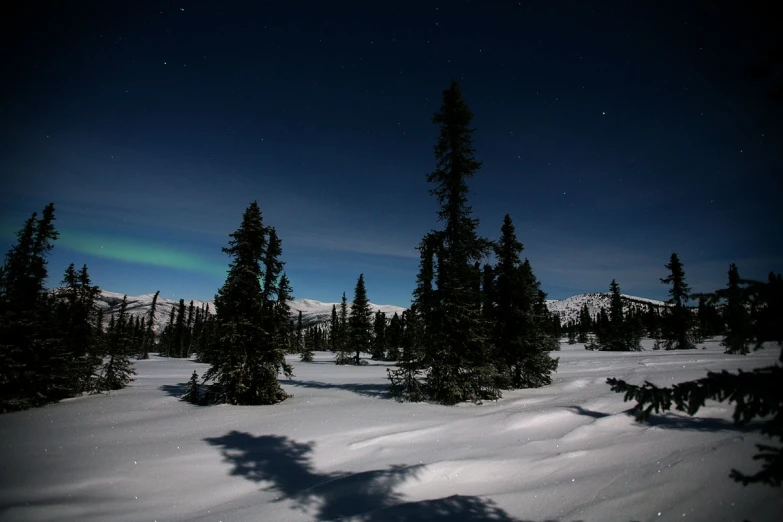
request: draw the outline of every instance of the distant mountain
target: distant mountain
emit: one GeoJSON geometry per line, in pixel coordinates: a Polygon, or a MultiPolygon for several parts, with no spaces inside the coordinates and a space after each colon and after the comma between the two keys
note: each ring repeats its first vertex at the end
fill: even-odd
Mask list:
{"type": "MultiPolygon", "coordinates": [[[[339,314],[340,303],[326,303],[310,299],[301,299],[289,302],[292,320],[296,320],[299,311],[302,311],[304,326],[330,321],[332,306],[336,306],[339,314]]],[[[179,301],[167,299],[159,296],[156,306],[154,329],[156,333],[161,333],[168,322],[172,308],[176,309],[179,305],[179,301]]],[[[154,294],[147,294],[139,296],[127,296],[127,313],[134,317],[138,316],[148,318],[154,294]]],[[[106,323],[108,323],[109,316],[118,312],[124,295],[107,291],[102,291],[96,300],[96,306],[103,309],[106,323]]],[[[390,305],[377,305],[370,302],[370,307],[373,313],[379,310],[385,313],[390,319],[395,312],[401,314],[406,308],[390,305]]],[[[193,300],[194,308],[200,308],[207,304],[210,312],[215,313],[214,302],[193,300]]],[[[189,307],[190,301],[186,300],[184,306],[189,307]]],[[[348,312],[350,313],[351,302],[348,302],[348,312]]]]}
{"type": "MultiPolygon", "coordinates": [[[[330,321],[332,307],[335,306],[339,315],[340,307],[340,303],[327,303],[305,298],[295,300],[289,302],[293,319],[298,318],[298,312],[302,310],[303,322],[306,325],[330,321]]],[[[374,315],[378,310],[385,313],[389,320],[397,312],[400,316],[406,308],[392,305],[379,305],[368,303],[374,315]]],[[[352,303],[348,301],[348,312],[350,315],[350,308],[352,303]]]]}
{"type": "MultiPolygon", "coordinates": [[[[575,320],[583,304],[587,304],[591,316],[596,317],[602,308],[608,309],[610,304],[610,293],[588,293],[576,295],[562,300],[548,300],[546,304],[550,312],[559,316],[562,324],[575,320]]],[[[295,321],[301,310],[305,327],[312,324],[328,322],[331,317],[332,306],[336,306],[339,314],[340,303],[322,302],[306,298],[290,301],[291,319],[295,321]]],[[[146,294],[139,296],[128,296],[127,312],[132,316],[148,317],[154,294],[146,294]]],[[[159,297],[156,308],[154,330],[159,334],[168,322],[171,309],[178,307],[178,301],[159,297]]],[[[95,304],[104,310],[105,320],[118,311],[123,298],[122,294],[102,290],[95,304]]],[[[656,306],[664,306],[664,302],[634,296],[622,295],[625,311],[634,306],[645,306],[649,304],[656,306]]],[[[377,305],[370,302],[370,307],[373,313],[379,310],[385,313],[387,318],[391,318],[395,312],[401,315],[405,308],[392,305],[377,305]]],[[[193,300],[194,307],[199,308],[207,305],[210,312],[215,313],[214,301],[203,301],[193,300]]],[[[189,306],[190,301],[186,299],[185,306],[189,306]]],[[[348,302],[349,312],[352,303],[348,302]]]]}
{"type": "MultiPolygon", "coordinates": [[[[584,304],[586,304],[590,314],[594,318],[599,314],[601,309],[609,309],[611,293],[592,293],[580,294],[561,300],[548,300],[546,304],[550,312],[559,316],[562,325],[577,320],[579,312],[584,304]]],[[[623,306],[625,312],[634,307],[641,307],[645,308],[648,304],[657,307],[661,307],[665,306],[665,302],[622,294],[623,306]]]]}

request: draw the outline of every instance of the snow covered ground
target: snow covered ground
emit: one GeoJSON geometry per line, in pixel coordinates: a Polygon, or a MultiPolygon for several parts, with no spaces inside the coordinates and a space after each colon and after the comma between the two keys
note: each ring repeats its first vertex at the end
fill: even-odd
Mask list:
{"type": "Polygon", "coordinates": [[[542,389],[508,392],[496,403],[447,407],[430,404],[399,404],[386,396],[385,362],[350,368],[331,365],[331,354],[319,352],[315,363],[299,363],[294,356],[296,378],[282,383],[294,397],[279,405],[266,407],[194,406],[177,400],[194,368],[201,374],[206,366],[186,360],[151,359],[137,362],[138,381],[116,394],[77,398],[43,408],[0,416],[0,521],[256,521],[317,520],[408,521],[422,520],[627,521],[634,520],[783,521],[782,491],[765,486],[742,486],[727,478],[732,467],[749,472],[756,469],[754,443],[769,441],[755,432],[733,426],[729,406],[712,403],[695,418],[674,414],[655,417],[650,425],[640,425],[624,412],[631,408],[603,382],[608,376],[667,384],[703,376],[707,370],[750,368],[773,364],[779,352],[775,347],[745,357],[724,355],[717,343],[706,343],[706,350],[676,352],[602,353],[564,344],[554,385],[542,389]]]}

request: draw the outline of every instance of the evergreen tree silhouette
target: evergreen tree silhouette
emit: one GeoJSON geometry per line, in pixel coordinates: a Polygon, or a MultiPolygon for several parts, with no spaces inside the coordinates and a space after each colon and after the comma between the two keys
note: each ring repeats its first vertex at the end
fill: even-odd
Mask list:
{"type": "Polygon", "coordinates": [[[209,400],[213,402],[250,405],[275,404],[288,397],[278,382],[277,376],[281,372],[290,377],[292,369],[286,361],[283,347],[275,342],[275,332],[264,327],[269,324],[264,313],[269,309],[263,299],[261,280],[265,277],[260,263],[266,253],[268,228],[264,227],[261,212],[254,200],[243,214],[242,223],[236,231],[230,234],[229,246],[222,249],[231,258],[227,279],[215,297],[216,315],[215,333],[216,347],[212,362],[204,377],[205,381],[214,381],[208,392],[209,400]]]}
{"type": "Polygon", "coordinates": [[[359,365],[360,361],[360,353],[369,351],[371,339],[371,311],[365,286],[363,274],[360,274],[355,287],[354,294],[354,298],[351,307],[351,313],[348,322],[348,350],[354,354],[353,364],[359,365]]]}
{"type": "Polygon", "coordinates": [[[670,261],[665,267],[670,270],[670,275],[661,279],[662,283],[670,285],[667,313],[664,317],[663,345],[666,350],[679,349],[695,349],[694,331],[694,315],[686,305],[691,298],[690,287],[686,282],[683,266],[676,253],[672,253],[670,261]]]}
{"type": "Polygon", "coordinates": [[[481,168],[481,163],[475,159],[471,124],[473,116],[463,98],[459,84],[454,80],[444,92],[442,107],[433,117],[433,123],[440,125],[440,134],[435,147],[436,168],[427,178],[432,187],[430,193],[436,197],[439,205],[438,217],[444,229],[426,234],[419,246],[422,258],[414,300],[421,315],[422,360],[415,363],[426,372],[427,398],[443,404],[454,404],[465,400],[476,401],[499,398],[500,393],[496,386],[496,371],[492,362],[488,323],[482,318],[479,305],[481,298],[477,291],[480,276],[475,267],[489,251],[490,242],[478,235],[478,220],[472,217],[472,209],[467,205],[468,181],[481,168]]]}

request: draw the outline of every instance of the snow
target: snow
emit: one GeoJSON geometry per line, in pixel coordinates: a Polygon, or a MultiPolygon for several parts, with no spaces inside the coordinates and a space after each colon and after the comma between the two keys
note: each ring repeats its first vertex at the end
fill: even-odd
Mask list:
{"type": "Polygon", "coordinates": [[[707,342],[704,349],[688,351],[650,351],[651,341],[644,341],[645,352],[615,353],[586,351],[582,345],[563,345],[553,385],[540,389],[505,392],[502,400],[481,405],[463,404],[454,407],[393,402],[386,393],[386,363],[371,362],[368,366],[335,366],[327,352],[317,352],[315,363],[302,363],[292,356],[296,377],[281,383],[294,397],[272,407],[193,406],[177,399],[194,368],[201,375],[207,366],[192,361],[154,357],[136,363],[137,379],[130,387],[111,394],[76,398],[42,408],[0,416],[0,521],[142,521],[361,520],[365,521],[464,520],[587,521],[626,520],[783,521],[781,490],[759,485],[744,487],[728,478],[731,467],[750,472],[757,469],[754,444],[770,441],[754,431],[731,424],[731,406],[712,402],[695,418],[673,413],[654,417],[650,424],[639,424],[625,412],[632,406],[610,391],[604,380],[613,375],[637,384],[647,380],[663,385],[701,377],[708,371],[746,369],[774,364],[780,349],[773,347],[745,356],[724,355],[717,342],[707,342]]]}

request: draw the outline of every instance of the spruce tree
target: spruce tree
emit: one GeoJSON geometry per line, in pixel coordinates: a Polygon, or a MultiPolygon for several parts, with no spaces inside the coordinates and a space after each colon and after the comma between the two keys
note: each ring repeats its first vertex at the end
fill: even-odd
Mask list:
{"type": "Polygon", "coordinates": [[[348,351],[354,353],[354,359],[353,363],[357,365],[360,363],[360,354],[363,352],[368,352],[370,348],[372,323],[371,322],[371,310],[368,299],[364,281],[363,274],[360,274],[355,287],[354,298],[351,307],[351,312],[348,323],[348,351]]]}
{"type": "Polygon", "coordinates": [[[63,312],[60,321],[62,332],[61,349],[67,356],[65,367],[71,367],[64,377],[68,383],[66,387],[69,391],[68,395],[73,395],[93,390],[97,371],[101,363],[102,353],[96,342],[97,331],[95,326],[96,314],[95,300],[101,290],[92,284],[86,264],[77,273],[72,263],[66,270],[59,293],[60,297],[60,308],[63,312]]]}
{"type": "Polygon", "coordinates": [[[176,321],[174,325],[172,347],[172,356],[177,357],[183,357],[185,350],[184,342],[185,338],[186,314],[186,310],[184,302],[184,299],[180,299],[177,309],[176,321]]]}
{"type": "Polygon", "coordinates": [[[106,354],[97,386],[98,391],[109,391],[122,389],[134,380],[132,376],[136,374],[129,356],[132,350],[128,333],[128,323],[131,319],[127,316],[127,294],[123,299],[116,319],[110,323],[110,328],[106,341],[106,354]]]}
{"type": "Polygon", "coordinates": [[[183,357],[190,357],[192,353],[192,344],[193,326],[195,310],[194,303],[191,299],[188,309],[183,339],[183,357]]]}
{"type": "Polygon", "coordinates": [[[264,272],[264,283],[262,289],[262,299],[266,302],[272,302],[277,290],[278,280],[281,274],[285,264],[280,258],[282,254],[282,240],[278,237],[274,227],[268,227],[268,242],[263,256],[264,272]]]}
{"type": "Polygon", "coordinates": [[[481,316],[476,284],[479,279],[475,266],[489,252],[489,242],[478,235],[478,220],[472,217],[471,207],[467,205],[468,181],[482,165],[474,156],[472,120],[473,116],[462,97],[460,86],[453,80],[450,87],[443,92],[443,105],[433,117],[433,123],[440,125],[440,134],[434,149],[437,168],[426,178],[433,186],[429,192],[436,197],[440,207],[438,218],[443,224],[443,230],[427,234],[420,245],[422,258],[415,302],[421,307],[423,358],[419,365],[426,370],[428,398],[443,404],[454,404],[465,400],[478,401],[499,398],[488,338],[488,324],[481,316]]]}
{"type": "Polygon", "coordinates": [[[144,339],[142,352],[140,358],[145,359],[149,359],[149,352],[153,349],[155,342],[154,325],[157,302],[160,292],[159,290],[154,294],[146,325],[146,330],[144,339]]]}
{"type": "Polygon", "coordinates": [[[403,334],[401,318],[397,312],[395,312],[391,319],[387,328],[386,338],[388,347],[387,354],[387,360],[392,361],[398,360],[400,356],[400,348],[402,344],[402,338],[403,334]]]}
{"type": "Polygon", "coordinates": [[[736,264],[731,263],[728,274],[728,285],[724,292],[726,303],[724,310],[725,335],[721,343],[725,348],[726,353],[739,354],[749,354],[748,346],[750,342],[751,332],[750,320],[747,302],[743,297],[743,290],[740,285],[741,280],[736,264]]]}
{"type": "Polygon", "coordinates": [[[261,264],[266,252],[268,230],[263,224],[261,211],[254,200],[244,212],[240,227],[230,235],[229,246],[222,249],[231,258],[227,278],[215,297],[216,315],[215,335],[216,345],[214,359],[204,377],[205,381],[214,381],[208,393],[211,401],[223,403],[252,405],[278,403],[288,397],[278,382],[277,376],[281,371],[287,376],[292,375],[292,369],[286,362],[284,348],[275,342],[275,332],[265,329],[265,312],[268,308],[263,299],[261,282],[264,276],[261,264]]]}
{"type": "Polygon", "coordinates": [[[593,322],[588,308],[586,303],[584,303],[580,309],[578,317],[578,324],[577,329],[578,333],[576,339],[577,342],[582,343],[588,343],[589,339],[589,333],[593,328],[593,322]]]}
{"type": "Polygon", "coordinates": [[[339,322],[336,310],[336,306],[334,304],[332,307],[330,322],[330,346],[332,351],[336,352],[338,347],[339,341],[339,322]]]}
{"type": "Polygon", "coordinates": [[[694,325],[694,315],[686,305],[691,297],[690,288],[685,281],[685,274],[683,266],[676,253],[672,253],[670,261],[665,267],[670,270],[670,275],[661,279],[662,283],[670,285],[667,313],[664,318],[663,345],[666,350],[681,349],[695,349],[693,329],[694,325]]]}
{"type": "Polygon", "coordinates": [[[182,398],[184,400],[193,404],[199,404],[201,396],[200,395],[200,387],[198,381],[198,373],[194,370],[188,383],[186,391],[182,398]]]}
{"type": "Polygon", "coordinates": [[[289,353],[293,351],[291,340],[291,333],[290,308],[289,301],[294,300],[293,291],[289,279],[284,271],[278,281],[274,311],[275,315],[273,339],[276,350],[281,350],[285,353],[289,353]]]}
{"type": "Polygon", "coordinates": [[[303,329],[302,318],[302,312],[301,309],[298,314],[296,329],[296,342],[295,351],[298,353],[302,352],[304,347],[303,329]]]}
{"type": "Polygon", "coordinates": [[[347,301],[345,293],[343,291],[338,322],[338,332],[337,347],[335,351],[335,363],[339,365],[349,364],[351,362],[347,344],[348,322],[347,301]]]}
{"type": "Polygon", "coordinates": [[[511,217],[506,213],[501,231],[500,241],[495,245],[495,254],[498,261],[493,271],[497,277],[494,293],[495,298],[491,308],[495,311],[492,317],[494,328],[493,342],[496,352],[495,359],[499,367],[499,386],[509,388],[519,388],[536,387],[551,383],[551,373],[556,370],[558,362],[547,353],[560,347],[558,340],[548,332],[548,316],[545,307],[537,306],[545,301],[545,296],[540,293],[539,283],[533,274],[531,265],[527,259],[523,263],[519,257],[524,247],[517,239],[511,217]]]}
{"type": "Polygon", "coordinates": [[[56,300],[45,290],[44,285],[47,275],[47,259],[59,234],[54,227],[54,206],[51,202],[44,209],[39,219],[37,213],[33,213],[16,235],[17,241],[7,253],[0,271],[0,411],[9,411],[31,407],[60,399],[67,390],[63,385],[62,375],[68,372],[70,364],[62,348],[56,321],[56,300]]]}
{"type": "Polygon", "coordinates": [[[387,344],[386,331],[387,329],[385,313],[378,310],[375,315],[373,323],[372,347],[371,352],[373,360],[383,360],[386,356],[387,344]]]}
{"type": "Polygon", "coordinates": [[[175,328],[174,330],[175,313],[176,311],[174,305],[170,310],[169,319],[168,323],[164,330],[164,342],[166,349],[166,357],[172,357],[172,349],[174,345],[175,328]]]}
{"type": "Polygon", "coordinates": [[[313,362],[314,358],[314,354],[313,352],[316,346],[317,328],[311,328],[308,328],[305,341],[301,349],[300,362],[313,362]]]}
{"type": "Polygon", "coordinates": [[[416,402],[426,399],[425,389],[420,378],[422,373],[421,362],[423,355],[423,349],[421,342],[423,335],[422,326],[417,304],[413,303],[410,309],[403,312],[400,322],[402,326],[401,352],[396,369],[387,368],[387,375],[390,381],[390,394],[400,401],[407,401],[416,402]]]}

